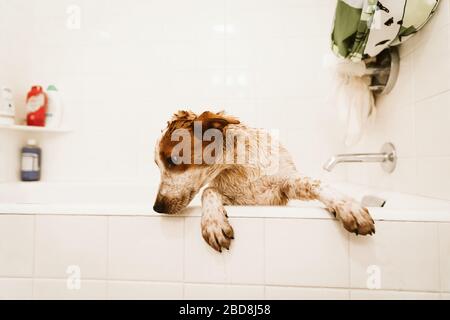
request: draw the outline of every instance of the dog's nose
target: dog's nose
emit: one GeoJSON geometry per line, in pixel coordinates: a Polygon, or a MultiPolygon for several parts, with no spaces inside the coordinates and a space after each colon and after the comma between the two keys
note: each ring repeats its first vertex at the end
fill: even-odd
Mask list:
{"type": "Polygon", "coordinates": [[[158,213],[167,213],[167,207],[165,203],[163,202],[155,202],[154,207],[153,205],[153,210],[158,213]]]}

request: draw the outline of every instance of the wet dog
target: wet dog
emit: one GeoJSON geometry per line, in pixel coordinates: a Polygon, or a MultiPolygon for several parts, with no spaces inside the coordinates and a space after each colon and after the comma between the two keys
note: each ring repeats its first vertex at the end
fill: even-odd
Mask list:
{"type": "Polygon", "coordinates": [[[250,128],[241,123],[237,118],[222,113],[205,112],[199,115],[189,111],[179,111],[172,117],[157,143],[155,149],[155,161],[161,172],[161,181],[153,210],[159,213],[176,214],[183,210],[203,187],[201,228],[203,237],[208,244],[220,253],[223,248],[229,249],[231,240],[234,239],[234,231],[229,222],[224,205],[286,205],[290,199],[309,200],[319,200],[343,225],[345,229],[356,234],[366,235],[375,233],[374,222],[367,209],[361,206],[357,201],[340,193],[316,180],[300,176],[287,150],[269,133],[264,130],[250,128]]]}

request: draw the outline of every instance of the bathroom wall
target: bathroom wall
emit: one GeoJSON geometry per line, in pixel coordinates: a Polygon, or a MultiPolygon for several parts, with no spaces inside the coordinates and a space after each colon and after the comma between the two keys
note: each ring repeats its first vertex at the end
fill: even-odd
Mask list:
{"type": "Polygon", "coordinates": [[[396,86],[390,94],[377,100],[377,116],[375,121],[367,130],[367,134],[357,146],[348,149],[349,151],[372,152],[378,151],[384,142],[392,141],[395,145],[399,153],[398,167],[393,174],[385,174],[378,165],[350,165],[346,166],[349,181],[365,185],[437,198],[450,200],[450,44],[450,1],[442,0],[436,15],[427,26],[408,42],[400,47],[401,62],[399,79],[396,86]]]}
{"type": "MultiPolygon", "coordinates": [[[[142,1],[79,0],[67,1],[56,0],[36,1],[22,0],[12,1],[0,0],[0,15],[7,38],[1,45],[8,48],[1,61],[9,68],[0,80],[13,87],[22,111],[26,92],[32,84],[56,84],[63,94],[65,103],[65,125],[73,130],[67,134],[25,134],[20,142],[31,136],[37,138],[44,150],[43,180],[52,182],[101,181],[156,183],[159,175],[153,160],[154,142],[173,112],[182,108],[200,111],[207,109],[228,111],[253,126],[279,130],[282,141],[290,148],[301,171],[310,176],[341,180],[344,176],[344,170],[325,176],[321,167],[328,156],[341,150],[334,122],[334,109],[326,102],[329,84],[326,70],[322,66],[323,53],[328,52],[334,1],[244,0],[142,1]],[[77,12],[81,13],[79,29],[77,23],[77,12]]],[[[0,181],[17,181],[16,154],[4,151],[0,181]]],[[[6,139],[5,132],[0,131],[0,139],[6,139]]]]}
{"type": "Polygon", "coordinates": [[[237,236],[229,251],[218,254],[205,243],[201,236],[199,216],[170,217],[15,215],[0,215],[0,287],[0,299],[264,299],[450,299],[450,223],[440,222],[377,221],[377,237],[363,237],[349,234],[332,219],[267,218],[230,218],[237,236]],[[77,288],[77,278],[81,281],[77,288]]]}
{"type": "MultiPolygon", "coordinates": [[[[21,28],[16,28],[12,29],[11,26],[20,25],[22,20],[27,21],[32,18],[32,12],[26,8],[26,1],[18,1],[17,6],[15,2],[0,0],[0,28],[2,31],[0,49],[0,87],[6,86],[14,90],[15,105],[19,105],[23,104],[23,93],[26,89],[23,80],[24,74],[27,69],[27,65],[29,54],[29,43],[26,39],[28,31],[21,28]]],[[[18,159],[21,146],[24,138],[22,133],[5,130],[0,128],[0,182],[8,182],[17,180],[19,168],[19,163],[18,159]]]]}

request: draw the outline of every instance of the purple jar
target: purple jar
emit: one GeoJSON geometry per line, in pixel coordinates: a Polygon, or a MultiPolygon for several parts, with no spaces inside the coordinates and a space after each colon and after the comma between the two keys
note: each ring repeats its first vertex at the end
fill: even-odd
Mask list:
{"type": "Polygon", "coordinates": [[[41,177],[41,154],[42,156],[41,148],[38,147],[36,141],[32,139],[27,140],[27,145],[24,146],[21,151],[21,181],[39,181],[41,177]]]}

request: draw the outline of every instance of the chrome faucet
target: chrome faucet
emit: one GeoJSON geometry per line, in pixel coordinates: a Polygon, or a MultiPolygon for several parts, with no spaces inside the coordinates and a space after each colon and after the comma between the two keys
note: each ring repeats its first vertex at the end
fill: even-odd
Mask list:
{"type": "Polygon", "coordinates": [[[385,172],[391,173],[395,170],[397,159],[396,151],[394,145],[391,143],[387,143],[383,145],[380,153],[366,153],[344,154],[340,154],[332,156],[324,165],[323,168],[327,171],[332,171],[335,166],[340,163],[366,162],[375,162],[380,163],[382,167],[385,172]]]}

